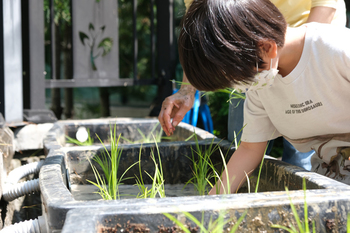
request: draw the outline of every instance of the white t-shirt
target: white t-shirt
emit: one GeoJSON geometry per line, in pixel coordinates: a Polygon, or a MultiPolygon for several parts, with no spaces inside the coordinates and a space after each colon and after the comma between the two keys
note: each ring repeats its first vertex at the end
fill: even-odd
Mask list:
{"type": "Polygon", "coordinates": [[[307,25],[304,48],[299,62],[293,71],[285,77],[276,77],[272,85],[259,90],[247,92],[244,110],[244,125],[242,141],[249,142],[260,142],[270,140],[282,135],[294,145],[299,151],[304,152],[314,149],[316,153],[312,159],[313,170],[329,176],[333,166],[338,167],[338,173],[330,176],[350,184],[350,173],[346,170],[348,164],[350,169],[350,162],[348,158],[350,154],[350,109],[349,105],[350,99],[350,29],[324,24],[312,23],[307,25]],[[345,173],[349,174],[349,179],[342,177],[345,173]]]}

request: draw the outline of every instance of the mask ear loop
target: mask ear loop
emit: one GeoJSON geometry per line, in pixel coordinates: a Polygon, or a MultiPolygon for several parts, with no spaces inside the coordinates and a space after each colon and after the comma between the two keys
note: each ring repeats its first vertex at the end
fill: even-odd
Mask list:
{"type": "MultiPolygon", "coordinates": [[[[258,69],[258,62],[256,62],[256,71],[259,72],[258,69]]],[[[270,69],[272,69],[272,60],[274,59],[271,59],[270,65],[270,69]]]]}

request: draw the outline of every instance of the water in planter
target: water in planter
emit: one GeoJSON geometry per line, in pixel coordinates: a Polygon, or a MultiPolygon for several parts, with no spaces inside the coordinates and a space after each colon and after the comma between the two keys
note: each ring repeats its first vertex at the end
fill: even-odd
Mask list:
{"type": "MultiPolygon", "coordinates": [[[[80,201],[85,201],[102,200],[101,194],[98,194],[99,189],[93,185],[75,185],[77,184],[71,186],[71,192],[75,200],[80,201]]],[[[165,191],[166,197],[194,196],[199,194],[195,188],[193,184],[189,184],[184,187],[184,184],[165,184],[165,191]]],[[[120,185],[119,188],[120,195],[120,199],[126,199],[135,198],[139,192],[138,186],[134,185],[120,185]]],[[[151,188],[151,184],[145,185],[149,190],[151,188]]]]}

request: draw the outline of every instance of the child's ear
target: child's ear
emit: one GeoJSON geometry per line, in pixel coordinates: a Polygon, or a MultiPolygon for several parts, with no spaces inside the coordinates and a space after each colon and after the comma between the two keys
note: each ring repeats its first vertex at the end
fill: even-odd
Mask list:
{"type": "Polygon", "coordinates": [[[277,45],[274,41],[270,40],[265,40],[260,43],[259,42],[259,47],[264,55],[268,57],[266,58],[272,59],[276,57],[277,55],[277,45]]]}

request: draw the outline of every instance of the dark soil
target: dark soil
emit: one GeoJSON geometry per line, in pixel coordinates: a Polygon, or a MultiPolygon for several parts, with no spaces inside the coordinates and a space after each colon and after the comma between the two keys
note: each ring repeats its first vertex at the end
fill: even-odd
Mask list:
{"type": "MultiPolygon", "coordinates": [[[[113,227],[109,227],[101,226],[99,227],[97,232],[100,233],[115,233],[119,232],[136,233],[149,233],[151,232],[149,228],[144,224],[139,224],[127,223],[127,227],[123,227],[119,224],[113,227]]],[[[180,233],[185,232],[177,226],[170,227],[158,226],[158,233],[180,233]]],[[[195,233],[199,232],[199,227],[193,227],[187,226],[187,228],[191,233],[195,233]]]]}
{"type": "MultiPolygon", "coordinates": [[[[97,232],[100,233],[115,233],[119,232],[134,233],[151,233],[151,229],[145,224],[139,223],[131,223],[130,220],[126,223],[122,224],[118,223],[114,226],[104,226],[101,224],[98,228],[97,232]]],[[[176,225],[169,227],[167,227],[163,225],[159,225],[157,231],[152,231],[152,233],[156,232],[159,233],[180,233],[184,232],[180,227],[176,225]]],[[[192,228],[190,224],[188,224],[185,226],[191,233],[195,233],[199,232],[199,227],[197,226],[192,228]]],[[[105,223],[108,223],[107,219],[105,223]]]]}

